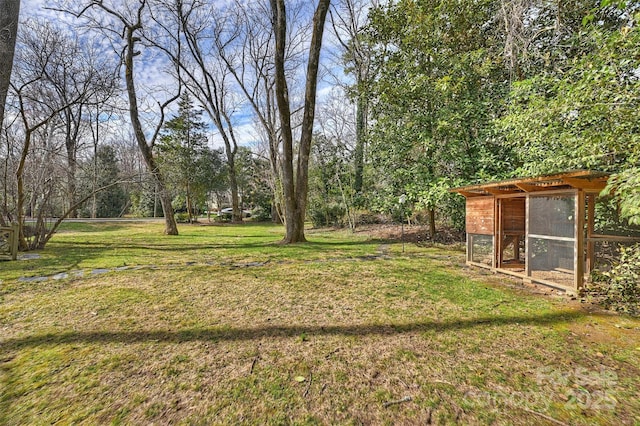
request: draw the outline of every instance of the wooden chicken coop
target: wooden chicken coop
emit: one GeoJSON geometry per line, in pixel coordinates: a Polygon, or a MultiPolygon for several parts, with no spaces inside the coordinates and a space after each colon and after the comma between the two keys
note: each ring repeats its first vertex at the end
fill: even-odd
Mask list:
{"type": "Polygon", "coordinates": [[[466,197],[467,263],[520,277],[527,282],[535,282],[573,292],[579,290],[596,263],[600,249],[613,244],[640,241],[637,237],[596,233],[594,229],[596,200],[609,179],[606,173],[580,170],[550,175],[500,181],[455,188],[451,190],[466,197]]]}

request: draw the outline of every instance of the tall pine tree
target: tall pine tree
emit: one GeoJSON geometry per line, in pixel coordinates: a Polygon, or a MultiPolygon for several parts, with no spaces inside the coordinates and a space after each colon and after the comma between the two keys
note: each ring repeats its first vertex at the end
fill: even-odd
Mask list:
{"type": "Polygon", "coordinates": [[[207,146],[206,125],[202,120],[202,110],[197,109],[188,93],[180,96],[178,114],[166,123],[158,144],[159,156],[160,163],[171,185],[184,196],[189,223],[194,221],[193,215],[195,200],[201,198],[199,193],[209,186],[208,181],[214,178],[211,173],[214,164],[202,164],[211,161],[211,152],[207,146]]]}

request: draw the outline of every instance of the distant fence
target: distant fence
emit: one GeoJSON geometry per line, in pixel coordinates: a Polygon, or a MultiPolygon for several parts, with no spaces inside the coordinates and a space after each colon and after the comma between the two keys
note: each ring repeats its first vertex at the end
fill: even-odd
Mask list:
{"type": "Polygon", "coordinates": [[[17,260],[18,244],[18,236],[19,230],[18,225],[13,225],[10,227],[0,227],[0,259],[7,260],[17,260]]]}

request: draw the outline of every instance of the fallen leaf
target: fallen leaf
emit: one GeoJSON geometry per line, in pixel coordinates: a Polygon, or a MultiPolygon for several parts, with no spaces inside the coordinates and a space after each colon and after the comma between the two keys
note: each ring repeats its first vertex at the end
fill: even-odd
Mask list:
{"type": "Polygon", "coordinates": [[[298,382],[303,382],[307,379],[305,377],[301,376],[298,376],[294,377],[294,380],[298,382]]]}

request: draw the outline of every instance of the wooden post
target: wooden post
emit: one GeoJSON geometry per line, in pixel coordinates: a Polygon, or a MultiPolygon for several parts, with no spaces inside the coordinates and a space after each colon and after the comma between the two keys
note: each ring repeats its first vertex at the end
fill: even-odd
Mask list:
{"type": "Polygon", "coordinates": [[[575,231],[574,254],[574,285],[576,292],[582,288],[584,280],[584,234],[585,212],[585,194],[583,190],[577,190],[575,198],[575,231]]]}
{"type": "Polygon", "coordinates": [[[501,268],[502,264],[502,207],[501,209],[502,204],[501,200],[495,197],[494,208],[494,263],[493,268],[501,268]]]}
{"type": "Polygon", "coordinates": [[[531,240],[529,236],[529,228],[530,206],[530,197],[527,193],[525,200],[525,275],[530,278],[531,274],[531,269],[530,265],[531,255],[531,240]]]}
{"type": "Polygon", "coordinates": [[[595,242],[592,241],[592,236],[594,231],[595,211],[595,205],[597,194],[589,194],[587,197],[587,243],[586,272],[589,273],[594,269],[595,263],[595,242]]]}
{"type": "Polygon", "coordinates": [[[19,228],[18,224],[13,224],[11,227],[11,232],[9,233],[10,237],[10,242],[9,240],[12,261],[13,260],[17,260],[18,245],[19,239],[19,228]]]}

